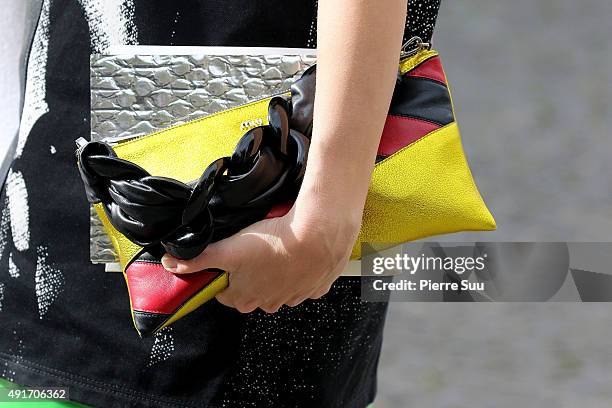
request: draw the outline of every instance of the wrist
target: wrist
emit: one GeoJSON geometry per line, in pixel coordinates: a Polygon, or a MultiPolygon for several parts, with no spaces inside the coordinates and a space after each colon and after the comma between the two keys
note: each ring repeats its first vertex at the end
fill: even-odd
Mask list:
{"type": "Polygon", "coordinates": [[[296,200],[294,208],[294,219],[298,225],[308,229],[324,230],[327,233],[337,233],[341,235],[352,236],[356,237],[360,229],[363,211],[364,199],[359,199],[350,194],[338,195],[339,189],[335,189],[320,183],[304,183],[296,200]]]}
{"type": "Polygon", "coordinates": [[[352,235],[355,240],[360,229],[365,201],[370,183],[375,160],[361,159],[362,154],[351,153],[344,155],[337,155],[338,149],[329,150],[329,146],[321,143],[313,143],[309,154],[308,163],[302,184],[294,206],[294,219],[300,225],[310,229],[314,228],[332,234],[339,230],[341,235],[352,235]]]}

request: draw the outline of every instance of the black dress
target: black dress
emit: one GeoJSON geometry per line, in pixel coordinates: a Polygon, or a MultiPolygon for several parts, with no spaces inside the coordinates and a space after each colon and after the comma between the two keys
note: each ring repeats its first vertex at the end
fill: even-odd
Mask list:
{"type": "MultiPolygon", "coordinates": [[[[25,385],[69,386],[71,399],[102,407],[148,406],[267,407],[322,407],[363,408],[375,399],[376,374],[387,304],[361,302],[359,278],[340,278],[326,297],[268,315],[259,311],[244,315],[212,301],[152,339],[139,339],[130,322],[127,294],[122,279],[89,262],[89,229],[88,206],[75,164],[74,139],[89,136],[89,55],[117,44],[262,46],[283,47],[316,47],[316,1],[250,0],[192,0],[188,1],[106,0],[31,0],[34,12],[25,76],[24,104],[18,145],[0,199],[0,377],[25,385]]],[[[410,0],[406,38],[416,33],[426,40],[431,38],[440,0],[410,0]]]]}

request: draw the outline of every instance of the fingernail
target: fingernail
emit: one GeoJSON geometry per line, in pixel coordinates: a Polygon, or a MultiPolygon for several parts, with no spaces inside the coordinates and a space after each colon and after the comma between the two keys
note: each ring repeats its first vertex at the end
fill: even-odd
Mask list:
{"type": "Polygon", "coordinates": [[[167,270],[171,271],[175,271],[177,267],[177,261],[173,257],[166,255],[164,255],[161,259],[162,266],[167,270]]]}

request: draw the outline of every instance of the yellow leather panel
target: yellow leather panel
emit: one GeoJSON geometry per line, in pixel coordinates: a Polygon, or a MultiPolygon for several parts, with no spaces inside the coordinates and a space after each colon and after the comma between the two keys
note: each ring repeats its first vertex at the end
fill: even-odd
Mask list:
{"type": "Polygon", "coordinates": [[[125,237],[125,236],[115,229],[104,212],[102,204],[93,204],[93,206],[96,212],[101,221],[106,232],[118,256],[122,269],[124,271],[126,266],[142,249],[142,248],[125,237]]]}
{"type": "Polygon", "coordinates": [[[195,310],[202,305],[214,297],[229,285],[229,277],[227,273],[223,273],[202,290],[195,295],[179,308],[176,313],[172,315],[170,319],[159,329],[161,329],[169,325],[195,310]]]}
{"type": "Polygon", "coordinates": [[[267,111],[270,98],[260,100],[201,118],[185,124],[173,127],[139,138],[125,142],[113,147],[119,157],[137,164],[154,176],[162,176],[176,179],[183,182],[197,180],[209,164],[222,157],[231,155],[237,143],[246,131],[241,128],[241,124],[248,120],[261,119],[264,125],[268,124],[267,111]]]}
{"type": "Polygon", "coordinates": [[[495,222],[482,199],[474,182],[463,152],[458,126],[454,122],[431,133],[380,162],[375,167],[364,211],[362,227],[351,257],[357,260],[361,255],[361,242],[389,243],[400,243],[440,234],[472,230],[492,230],[496,228],[495,222]]]}
{"type": "Polygon", "coordinates": [[[440,54],[433,50],[424,50],[419,52],[413,56],[400,61],[399,68],[400,73],[403,74],[413,69],[425,61],[440,54]]]}

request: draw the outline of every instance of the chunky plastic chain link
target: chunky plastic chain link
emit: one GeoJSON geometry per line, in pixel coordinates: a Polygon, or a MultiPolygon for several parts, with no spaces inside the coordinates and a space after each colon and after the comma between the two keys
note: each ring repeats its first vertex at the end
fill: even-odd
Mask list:
{"type": "Polygon", "coordinates": [[[78,166],[86,189],[88,200],[92,203],[101,203],[110,222],[115,228],[133,242],[146,248],[161,246],[167,252],[180,259],[190,259],[202,252],[209,243],[224,238],[265,217],[275,204],[295,199],[304,175],[310,140],[303,133],[290,127],[291,106],[281,97],[273,97],[268,104],[268,124],[249,129],[239,141],[231,157],[223,157],[208,165],[198,180],[192,183],[185,183],[169,178],[152,176],[140,166],[118,157],[108,144],[101,142],[90,142],[77,151],[78,166]]]}

